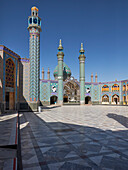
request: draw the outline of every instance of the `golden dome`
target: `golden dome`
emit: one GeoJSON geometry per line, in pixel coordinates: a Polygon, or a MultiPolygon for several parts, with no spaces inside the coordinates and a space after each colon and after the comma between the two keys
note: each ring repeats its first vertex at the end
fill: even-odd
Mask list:
{"type": "Polygon", "coordinates": [[[38,8],[34,6],[34,7],[31,8],[32,12],[34,10],[38,11],[38,8]]]}

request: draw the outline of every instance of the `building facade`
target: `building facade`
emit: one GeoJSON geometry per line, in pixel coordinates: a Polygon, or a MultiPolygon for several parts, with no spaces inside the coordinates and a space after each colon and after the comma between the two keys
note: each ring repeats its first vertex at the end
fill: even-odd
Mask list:
{"type": "Polygon", "coordinates": [[[86,62],[84,53],[83,44],[81,44],[79,59],[79,68],[80,66],[79,80],[75,79],[71,74],[71,71],[64,61],[64,54],[61,40],[60,40],[56,59],[58,60],[58,64],[53,72],[54,80],[50,80],[50,70],[48,67],[47,75],[47,79],[44,79],[44,70],[42,67],[42,77],[40,80],[40,40],[41,24],[41,20],[38,15],[38,9],[35,7],[31,7],[31,16],[28,17],[29,43],[29,58],[22,58],[17,54],[3,45],[0,45],[0,113],[4,113],[10,110],[27,110],[36,111],[39,105],[61,104],[89,104],[122,105],[128,105],[128,80],[105,82],[98,82],[97,72],[95,76],[95,81],[93,81],[93,74],[91,74],[91,82],[85,82],[85,62],[86,62]]]}
{"type": "Polygon", "coordinates": [[[19,106],[19,62],[20,56],[11,50],[6,47],[2,45],[0,45],[0,109],[1,107],[0,112],[2,113],[6,110],[17,110],[19,106]]]}

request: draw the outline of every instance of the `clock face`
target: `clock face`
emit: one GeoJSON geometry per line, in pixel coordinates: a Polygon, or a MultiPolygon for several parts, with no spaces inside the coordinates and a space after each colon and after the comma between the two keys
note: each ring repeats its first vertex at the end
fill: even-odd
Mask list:
{"type": "Polygon", "coordinates": [[[37,18],[34,18],[33,23],[36,24],[37,24],[37,18]]]}

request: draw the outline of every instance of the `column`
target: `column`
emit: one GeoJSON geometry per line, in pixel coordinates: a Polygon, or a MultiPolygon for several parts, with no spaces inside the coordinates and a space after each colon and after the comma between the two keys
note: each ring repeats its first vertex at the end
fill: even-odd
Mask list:
{"type": "Polygon", "coordinates": [[[47,75],[47,79],[50,80],[50,71],[48,67],[47,75]]]}
{"type": "Polygon", "coordinates": [[[96,84],[97,82],[97,77],[98,77],[96,72],[95,79],[96,84]]]}
{"type": "Polygon", "coordinates": [[[83,48],[83,43],[81,43],[81,48],[79,52],[80,52],[79,59],[79,65],[80,73],[79,71],[80,79],[79,77],[80,81],[80,103],[81,105],[85,104],[85,58],[86,58],[84,54],[85,50],[83,48]]]}
{"type": "Polygon", "coordinates": [[[42,80],[44,80],[44,68],[42,66],[42,80]]]}
{"type": "Polygon", "coordinates": [[[91,75],[91,83],[93,83],[93,72],[91,75]]]}
{"type": "Polygon", "coordinates": [[[61,42],[61,38],[60,40],[58,50],[57,59],[58,57],[58,104],[63,105],[63,56],[64,58],[63,48],[61,42]]]}

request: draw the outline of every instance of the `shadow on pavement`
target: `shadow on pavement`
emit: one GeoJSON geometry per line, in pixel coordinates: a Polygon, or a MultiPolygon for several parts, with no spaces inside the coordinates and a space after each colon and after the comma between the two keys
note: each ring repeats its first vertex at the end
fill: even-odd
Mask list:
{"type": "MultiPolygon", "coordinates": [[[[26,168],[48,169],[71,170],[101,169],[105,169],[128,170],[128,130],[121,130],[117,131],[107,130],[103,130],[98,128],[73,124],[58,122],[46,122],[37,115],[31,112],[27,113],[22,113],[22,119],[20,123],[24,124],[29,121],[21,130],[22,155],[23,161],[23,167],[26,168]]],[[[108,114],[108,117],[116,120],[122,124],[126,127],[128,119],[123,116],[118,115],[114,114],[108,114]]]]}
{"type": "Polygon", "coordinates": [[[128,128],[128,118],[124,116],[115,114],[113,113],[108,113],[107,117],[108,115],[108,117],[113,119],[120,123],[121,124],[125,127],[128,128]]]}

